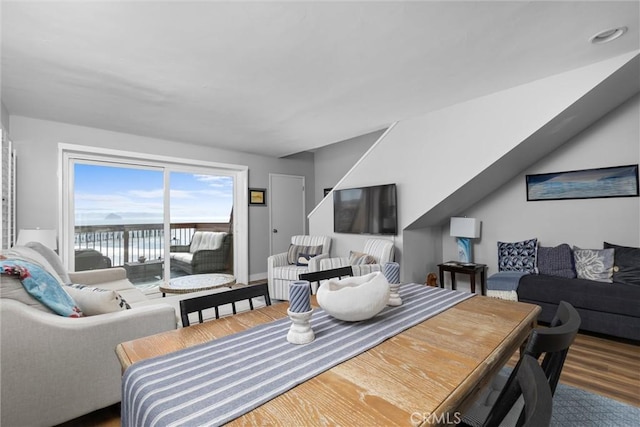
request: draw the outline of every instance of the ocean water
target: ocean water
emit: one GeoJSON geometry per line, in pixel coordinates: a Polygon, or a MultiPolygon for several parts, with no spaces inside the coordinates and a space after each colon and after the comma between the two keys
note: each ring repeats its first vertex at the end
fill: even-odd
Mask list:
{"type": "Polygon", "coordinates": [[[551,199],[574,198],[586,198],[603,197],[626,196],[635,195],[637,191],[637,185],[635,177],[618,177],[614,178],[588,182],[572,181],[548,181],[529,186],[529,199],[551,199]]]}

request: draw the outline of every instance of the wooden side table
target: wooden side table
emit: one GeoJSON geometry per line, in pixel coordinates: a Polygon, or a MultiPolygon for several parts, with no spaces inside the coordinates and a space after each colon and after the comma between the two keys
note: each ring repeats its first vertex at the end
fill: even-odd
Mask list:
{"type": "Polygon", "coordinates": [[[485,264],[462,263],[454,261],[449,261],[438,265],[439,269],[440,287],[444,288],[444,272],[446,271],[450,272],[452,289],[456,291],[456,283],[455,274],[458,273],[470,275],[470,288],[472,293],[475,293],[476,276],[479,271],[480,277],[481,294],[486,296],[486,271],[487,265],[485,264]]]}

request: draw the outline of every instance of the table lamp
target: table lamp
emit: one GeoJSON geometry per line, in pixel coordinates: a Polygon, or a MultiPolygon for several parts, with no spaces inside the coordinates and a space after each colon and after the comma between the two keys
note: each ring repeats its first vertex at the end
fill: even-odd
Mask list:
{"type": "Polygon", "coordinates": [[[20,229],[17,237],[16,246],[23,246],[27,243],[33,241],[42,243],[45,246],[55,251],[57,250],[57,233],[55,229],[43,229],[38,228],[34,229],[20,229]]]}
{"type": "Polygon", "coordinates": [[[451,217],[450,225],[450,235],[456,238],[457,242],[459,263],[472,263],[472,248],[470,239],[480,237],[480,221],[474,218],[451,217]]]}

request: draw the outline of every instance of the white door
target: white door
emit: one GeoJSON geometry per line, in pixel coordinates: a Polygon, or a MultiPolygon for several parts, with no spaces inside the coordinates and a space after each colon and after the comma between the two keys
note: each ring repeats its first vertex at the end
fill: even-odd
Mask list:
{"type": "Polygon", "coordinates": [[[291,236],[305,234],[306,227],[305,204],[305,180],[304,176],[299,176],[275,174],[270,174],[269,179],[270,183],[269,200],[269,212],[271,236],[270,239],[270,254],[275,254],[285,252],[288,250],[291,240],[291,236]]]}

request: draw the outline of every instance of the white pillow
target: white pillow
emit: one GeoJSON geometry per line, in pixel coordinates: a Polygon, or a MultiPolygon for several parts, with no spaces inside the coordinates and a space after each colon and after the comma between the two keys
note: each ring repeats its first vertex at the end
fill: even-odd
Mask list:
{"type": "Polygon", "coordinates": [[[125,310],[131,308],[127,302],[115,291],[86,286],[84,285],[75,284],[62,286],[63,288],[74,300],[85,316],[89,316],[103,314],[125,310]]]}

